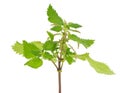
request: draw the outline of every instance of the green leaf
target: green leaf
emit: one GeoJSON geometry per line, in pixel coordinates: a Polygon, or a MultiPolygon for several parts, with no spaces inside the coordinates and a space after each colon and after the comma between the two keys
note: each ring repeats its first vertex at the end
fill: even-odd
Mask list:
{"type": "Polygon", "coordinates": [[[71,64],[76,61],[73,59],[76,58],[72,56],[76,54],[73,52],[71,52],[70,48],[67,47],[66,49],[65,58],[69,65],[70,64],[71,64]]]}
{"type": "Polygon", "coordinates": [[[85,54],[76,55],[77,58],[84,61],[86,60],[89,54],[90,53],[83,53],[85,54]]]}
{"type": "Polygon", "coordinates": [[[18,42],[16,42],[12,47],[12,48],[15,52],[19,54],[23,54],[23,44],[22,44],[18,42]]]}
{"type": "Polygon", "coordinates": [[[74,34],[70,34],[69,37],[69,39],[75,41],[80,44],[81,44],[86,48],[90,47],[94,42],[94,40],[86,39],[82,39],[77,36],[74,34]]]}
{"type": "Polygon", "coordinates": [[[52,60],[53,58],[53,57],[49,52],[45,52],[43,55],[43,58],[48,60],[52,60]]]}
{"type": "Polygon", "coordinates": [[[74,61],[75,63],[75,61],[72,56],[68,55],[67,55],[65,59],[67,60],[68,64],[72,64],[74,61]]]}
{"type": "Polygon", "coordinates": [[[69,22],[68,25],[69,27],[76,28],[82,27],[82,26],[76,23],[69,22]]]}
{"type": "Polygon", "coordinates": [[[49,40],[50,41],[46,41],[43,46],[44,50],[49,50],[54,51],[56,49],[57,43],[49,40]]]}
{"type": "Polygon", "coordinates": [[[50,32],[47,31],[47,33],[49,36],[52,42],[54,39],[54,35],[50,32]]]}
{"type": "Polygon", "coordinates": [[[82,43],[85,47],[86,48],[90,47],[94,42],[94,40],[86,39],[81,39],[81,45],[82,43]]]}
{"type": "Polygon", "coordinates": [[[31,58],[36,56],[40,56],[40,49],[35,46],[34,44],[26,42],[27,41],[23,41],[24,55],[26,58],[31,58]]]}
{"type": "Polygon", "coordinates": [[[43,48],[43,44],[39,41],[32,41],[34,42],[30,42],[38,48],[38,49],[42,50],[43,48]]]}
{"type": "Polygon", "coordinates": [[[57,32],[59,32],[63,29],[62,28],[61,26],[55,26],[50,29],[57,32]]]}
{"type": "Polygon", "coordinates": [[[31,67],[36,69],[40,67],[41,65],[42,67],[43,61],[37,57],[36,57],[34,58],[33,58],[24,64],[25,65],[27,65],[31,67]]]}
{"type": "Polygon", "coordinates": [[[50,4],[47,11],[48,19],[51,23],[52,23],[60,25],[63,25],[63,21],[61,17],[59,16],[58,15],[55,9],[53,9],[53,8],[50,4]]]}
{"type": "Polygon", "coordinates": [[[95,70],[95,71],[99,73],[111,75],[115,73],[105,64],[94,60],[88,56],[87,59],[89,63],[95,70]]]}
{"type": "Polygon", "coordinates": [[[92,67],[94,68],[96,72],[104,74],[106,74],[110,75],[115,73],[105,64],[104,63],[93,60],[89,55],[89,53],[85,53],[83,54],[74,56],[77,57],[79,59],[83,60],[83,61],[87,60],[91,66],[92,67]]]}
{"type": "Polygon", "coordinates": [[[66,50],[66,55],[71,55],[75,54],[75,53],[71,51],[71,49],[67,47],[66,50]]]}
{"type": "Polygon", "coordinates": [[[81,41],[81,39],[77,36],[74,34],[69,34],[69,39],[74,40],[72,41],[77,41],[79,44],[81,41]]]}

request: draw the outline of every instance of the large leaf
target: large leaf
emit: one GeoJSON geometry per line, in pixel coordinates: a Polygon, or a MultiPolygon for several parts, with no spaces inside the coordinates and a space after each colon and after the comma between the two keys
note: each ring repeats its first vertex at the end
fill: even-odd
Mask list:
{"type": "Polygon", "coordinates": [[[75,55],[75,57],[77,57],[79,59],[84,61],[87,60],[91,66],[92,67],[94,68],[96,72],[104,74],[106,74],[110,75],[115,73],[104,63],[93,60],[89,55],[89,53],[85,53],[80,55],[75,55]]]}
{"type": "Polygon", "coordinates": [[[115,73],[105,64],[94,60],[90,57],[88,55],[87,59],[90,65],[94,68],[96,72],[104,74],[107,74],[110,75],[115,73]]]}
{"type": "Polygon", "coordinates": [[[59,32],[63,29],[62,28],[61,26],[55,26],[50,29],[57,32],[59,32]]]}
{"type": "Polygon", "coordinates": [[[56,49],[57,43],[50,40],[48,41],[46,41],[43,46],[44,50],[51,50],[52,51],[56,49]]]}
{"type": "Polygon", "coordinates": [[[54,9],[53,8],[50,4],[47,11],[48,19],[51,23],[53,23],[59,25],[63,25],[63,21],[61,17],[57,14],[56,10],[54,9]]]}
{"type": "Polygon", "coordinates": [[[69,27],[76,28],[82,27],[82,26],[76,23],[69,22],[68,25],[69,27]]]}
{"type": "Polygon", "coordinates": [[[22,44],[18,42],[16,42],[12,47],[12,48],[15,52],[19,54],[23,54],[23,44],[22,44]]]}
{"type": "Polygon", "coordinates": [[[40,54],[40,49],[33,44],[31,43],[29,43],[25,41],[23,41],[23,42],[24,56],[27,58],[31,58],[37,56],[41,55],[40,54]]]}
{"type": "Polygon", "coordinates": [[[75,41],[80,44],[81,44],[86,48],[90,47],[94,42],[94,40],[86,39],[82,39],[77,36],[74,34],[70,34],[69,37],[69,39],[75,41]]]}
{"type": "Polygon", "coordinates": [[[36,57],[34,58],[33,58],[24,64],[25,65],[27,65],[31,67],[36,69],[37,68],[41,66],[42,66],[43,62],[40,58],[36,57]]]}

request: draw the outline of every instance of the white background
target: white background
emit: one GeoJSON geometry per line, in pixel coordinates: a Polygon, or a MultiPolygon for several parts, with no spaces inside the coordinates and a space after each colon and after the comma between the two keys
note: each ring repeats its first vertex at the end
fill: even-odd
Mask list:
{"type": "Polygon", "coordinates": [[[56,9],[60,16],[68,21],[71,21],[82,24],[83,28],[79,29],[81,32],[81,37],[95,39],[95,44],[90,48],[85,51],[89,52],[93,58],[103,62],[107,64],[116,74],[111,76],[109,75],[104,75],[98,74],[90,67],[88,63],[77,60],[77,62],[71,65],[65,64],[63,69],[62,76],[62,93],[120,93],[120,40],[119,42],[120,36],[120,1],[118,0],[0,0],[0,93],[57,93],[58,89],[57,88],[57,73],[53,65],[49,61],[44,61],[44,65],[40,68],[36,70],[23,65],[27,60],[21,56],[16,54],[11,48],[15,41],[20,41],[24,40],[31,41],[38,40],[45,41],[46,35],[46,31],[50,28],[50,24],[47,20],[46,11],[49,4],[51,3],[55,9],[56,9]]]}

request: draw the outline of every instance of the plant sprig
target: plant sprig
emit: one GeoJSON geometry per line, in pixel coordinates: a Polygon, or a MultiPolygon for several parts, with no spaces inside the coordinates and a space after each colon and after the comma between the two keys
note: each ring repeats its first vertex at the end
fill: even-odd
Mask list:
{"type": "Polygon", "coordinates": [[[19,54],[24,56],[24,57],[28,59],[28,61],[24,64],[33,68],[37,68],[41,67],[44,62],[43,61],[43,60],[47,60],[51,61],[57,70],[58,71],[62,71],[62,70],[64,63],[64,62],[68,62],[68,64],[72,64],[73,63],[78,59],[85,61],[85,60],[89,62],[90,66],[94,68],[96,72],[104,74],[108,74],[110,75],[115,73],[105,64],[94,60],[90,57],[89,53],[79,54],[76,52],[71,43],[70,45],[69,43],[71,40],[77,43],[82,45],[86,48],[89,48],[92,44],[93,46],[94,40],[88,39],[84,39],[79,37],[78,35],[74,34],[75,33],[79,34],[81,32],[77,29],[82,27],[81,25],[73,22],[67,22],[62,19],[58,14],[55,9],[53,9],[52,5],[49,5],[48,9],[47,10],[48,21],[53,25],[50,26],[52,26],[48,32],[47,30],[48,37],[46,41],[44,42],[38,41],[28,42],[24,40],[23,41],[22,43],[21,43],[17,41],[12,47],[15,52],[19,54]],[[55,37],[60,37],[60,39],[56,40],[55,41],[55,37]]]}

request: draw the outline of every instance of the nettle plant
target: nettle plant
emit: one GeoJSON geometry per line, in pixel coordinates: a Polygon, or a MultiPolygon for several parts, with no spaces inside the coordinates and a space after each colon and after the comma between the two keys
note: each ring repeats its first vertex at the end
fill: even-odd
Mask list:
{"type": "Polygon", "coordinates": [[[76,23],[71,22],[67,22],[62,19],[57,13],[50,4],[47,10],[48,21],[51,23],[52,23],[50,31],[47,31],[48,36],[46,41],[44,42],[38,41],[28,42],[24,40],[23,41],[22,43],[18,42],[15,43],[12,47],[15,52],[22,55],[29,60],[24,64],[33,68],[36,69],[42,66],[43,62],[43,60],[48,60],[53,64],[56,69],[58,73],[58,93],[61,93],[61,75],[63,66],[66,61],[69,65],[75,62],[77,58],[83,61],[88,61],[90,65],[90,66],[94,68],[96,72],[104,74],[106,74],[111,75],[115,73],[105,64],[94,60],[89,56],[89,53],[79,54],[75,51],[74,47],[71,45],[70,41],[73,41],[78,44],[78,48],[80,44],[81,46],[82,44],[85,48],[89,48],[94,42],[94,40],[88,39],[83,39],[76,35],[80,33],[77,29],[82,27],[82,26],[76,23]]]}

